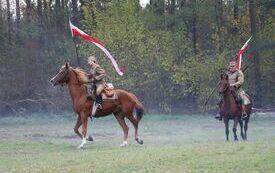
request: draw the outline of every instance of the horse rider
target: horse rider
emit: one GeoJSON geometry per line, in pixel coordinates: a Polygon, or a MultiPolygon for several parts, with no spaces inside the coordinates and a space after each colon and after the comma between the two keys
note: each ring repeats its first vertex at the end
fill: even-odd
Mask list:
{"type": "MultiPolygon", "coordinates": [[[[235,61],[231,61],[229,64],[229,68],[227,72],[226,73],[228,76],[230,87],[232,90],[234,94],[236,101],[240,106],[242,117],[242,119],[244,119],[248,116],[246,112],[245,111],[244,97],[245,93],[243,89],[242,90],[242,86],[244,82],[244,75],[242,71],[237,69],[235,61]]],[[[222,118],[221,113],[220,113],[216,115],[215,118],[221,120],[222,118]]],[[[221,107],[222,102],[222,100],[219,104],[220,104],[221,107]]]]}
{"type": "Polygon", "coordinates": [[[88,89],[88,98],[93,98],[95,95],[95,101],[98,106],[98,109],[102,109],[102,102],[103,102],[101,94],[106,85],[106,83],[104,79],[106,77],[106,73],[104,69],[97,63],[95,56],[91,56],[89,57],[88,58],[88,63],[90,67],[90,70],[88,76],[89,80],[88,83],[90,83],[90,89],[88,89]]]}

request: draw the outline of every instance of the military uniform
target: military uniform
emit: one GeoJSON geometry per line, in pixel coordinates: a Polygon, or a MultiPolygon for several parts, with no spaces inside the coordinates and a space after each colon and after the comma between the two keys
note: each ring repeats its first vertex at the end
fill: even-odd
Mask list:
{"type": "Polygon", "coordinates": [[[88,83],[91,83],[90,88],[89,90],[88,88],[88,98],[95,96],[95,101],[97,104],[99,109],[102,109],[102,105],[103,99],[102,101],[101,93],[104,89],[106,85],[106,83],[104,79],[106,75],[106,74],[105,70],[98,65],[94,56],[90,56],[89,58],[88,56],[88,63],[90,66],[91,67],[88,75],[89,80],[88,83]]]}
{"type": "Polygon", "coordinates": [[[104,69],[99,66],[101,65],[96,64],[93,66],[91,66],[90,71],[88,76],[90,80],[88,81],[91,82],[96,88],[96,93],[94,94],[99,95],[100,95],[101,91],[102,92],[106,85],[106,83],[104,79],[104,78],[106,75],[106,73],[104,69]]]}
{"type": "Polygon", "coordinates": [[[243,105],[244,103],[244,97],[243,99],[245,92],[244,94],[244,89],[243,91],[242,86],[244,82],[244,75],[241,70],[238,70],[234,72],[228,71],[227,74],[229,78],[229,82],[230,86],[235,88],[236,100],[240,105],[243,105]]]}

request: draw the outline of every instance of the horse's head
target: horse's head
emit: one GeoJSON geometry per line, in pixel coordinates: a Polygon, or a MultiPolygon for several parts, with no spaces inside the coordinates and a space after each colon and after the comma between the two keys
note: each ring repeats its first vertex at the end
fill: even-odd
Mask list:
{"type": "Polygon", "coordinates": [[[61,67],[59,71],[50,81],[51,82],[53,86],[59,85],[59,83],[62,87],[65,83],[68,83],[69,79],[69,69],[70,67],[68,63],[67,63],[61,67]]]}
{"type": "Polygon", "coordinates": [[[229,78],[227,74],[222,73],[220,76],[220,82],[219,80],[218,90],[220,94],[222,94],[226,92],[229,88],[230,87],[229,82],[229,78]]]}

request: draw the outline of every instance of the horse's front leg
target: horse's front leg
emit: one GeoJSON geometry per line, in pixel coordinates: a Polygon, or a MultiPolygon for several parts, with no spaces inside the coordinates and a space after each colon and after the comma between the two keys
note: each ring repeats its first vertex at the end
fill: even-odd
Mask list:
{"type": "Polygon", "coordinates": [[[84,114],[86,113],[81,113],[80,116],[81,116],[82,128],[82,141],[80,145],[77,147],[80,149],[82,149],[87,142],[87,137],[86,139],[87,131],[87,125],[88,115],[84,114]]]}
{"type": "Polygon", "coordinates": [[[75,123],[74,131],[82,140],[82,136],[78,130],[82,123],[80,115],[78,115],[76,125],[75,123]]]}
{"type": "MultiPolygon", "coordinates": [[[[90,134],[87,139],[87,140],[92,142],[93,140],[93,138],[90,134]]],[[[93,121],[92,117],[90,117],[91,121],[91,125],[92,123],[92,119],[93,121]]]]}
{"type": "Polygon", "coordinates": [[[235,116],[234,119],[234,124],[232,130],[234,134],[234,140],[237,141],[238,141],[237,134],[236,134],[238,122],[239,121],[239,117],[237,116],[235,116]]]}
{"type": "Polygon", "coordinates": [[[229,120],[225,115],[224,117],[225,130],[226,138],[227,142],[229,139],[229,120]]]}
{"type": "Polygon", "coordinates": [[[240,117],[239,122],[241,133],[240,133],[243,140],[245,140],[245,138],[243,130],[243,121],[240,117]]]}

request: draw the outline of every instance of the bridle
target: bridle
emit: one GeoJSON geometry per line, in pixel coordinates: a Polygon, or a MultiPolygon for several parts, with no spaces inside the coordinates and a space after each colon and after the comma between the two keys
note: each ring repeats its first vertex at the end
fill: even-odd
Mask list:
{"type": "Polygon", "coordinates": [[[228,83],[227,82],[225,89],[224,87],[222,92],[219,92],[220,96],[221,94],[224,95],[228,95],[230,93],[228,92],[229,88],[230,88],[228,83]]]}
{"type": "MultiPolygon", "coordinates": [[[[65,86],[67,83],[68,86],[73,85],[79,85],[79,82],[71,83],[69,83],[69,70],[72,68],[70,67],[68,68],[64,71],[63,70],[64,74],[61,76],[63,76],[59,81],[58,83],[62,86],[65,86]]],[[[73,72],[75,73],[74,70],[73,72]]]]}

